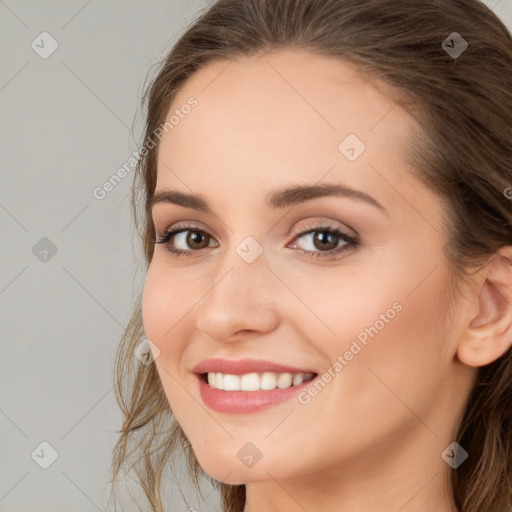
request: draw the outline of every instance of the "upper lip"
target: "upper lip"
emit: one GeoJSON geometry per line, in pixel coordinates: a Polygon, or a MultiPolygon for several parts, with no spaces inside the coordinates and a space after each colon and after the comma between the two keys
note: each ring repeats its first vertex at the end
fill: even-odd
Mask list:
{"type": "Polygon", "coordinates": [[[258,359],[250,359],[232,360],[216,358],[204,360],[193,368],[193,372],[200,374],[211,372],[217,372],[226,374],[239,375],[261,372],[290,373],[316,373],[308,369],[297,368],[269,361],[258,359]]]}

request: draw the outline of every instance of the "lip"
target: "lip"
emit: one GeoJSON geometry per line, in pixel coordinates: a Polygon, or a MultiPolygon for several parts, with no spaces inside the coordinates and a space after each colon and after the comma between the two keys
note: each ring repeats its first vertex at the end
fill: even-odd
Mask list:
{"type": "Polygon", "coordinates": [[[224,413],[243,414],[256,412],[289,400],[303,389],[310,385],[318,373],[311,369],[294,367],[261,359],[249,359],[233,360],[218,358],[204,360],[194,367],[193,371],[196,375],[198,389],[203,403],[213,410],[224,413]],[[212,388],[205,380],[203,375],[209,372],[215,372],[234,375],[241,375],[252,373],[272,372],[277,373],[311,373],[315,375],[312,379],[301,384],[284,389],[276,388],[272,390],[246,391],[229,391],[212,388]]]}
{"type": "Polygon", "coordinates": [[[204,404],[213,410],[221,413],[244,414],[257,412],[279,404],[289,400],[295,396],[311,384],[316,379],[317,373],[312,379],[302,383],[302,384],[283,389],[277,388],[273,390],[245,391],[229,391],[212,388],[208,383],[204,381],[202,375],[198,374],[196,377],[199,393],[204,404]]]}
{"type": "Polygon", "coordinates": [[[297,368],[260,359],[250,359],[232,360],[217,358],[204,360],[194,367],[192,371],[197,374],[202,374],[210,372],[215,372],[234,375],[241,375],[251,373],[267,372],[284,373],[318,373],[312,369],[297,368]]]}

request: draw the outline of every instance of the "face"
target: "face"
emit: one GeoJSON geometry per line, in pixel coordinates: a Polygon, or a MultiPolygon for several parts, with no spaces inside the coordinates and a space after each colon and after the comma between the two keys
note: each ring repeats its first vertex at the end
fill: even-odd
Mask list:
{"type": "Polygon", "coordinates": [[[146,335],[161,351],[155,362],[171,409],[192,445],[201,466],[214,478],[233,484],[269,480],[269,474],[281,481],[328,482],[359,469],[373,470],[391,453],[405,468],[408,454],[399,455],[408,438],[423,464],[438,460],[457,413],[459,383],[454,338],[444,332],[447,303],[445,295],[449,274],[441,250],[446,237],[441,221],[441,201],[411,176],[403,156],[414,121],[353,67],[339,61],[283,49],[263,56],[210,64],[192,76],[175,99],[166,120],[178,109],[182,116],[161,140],[153,219],[158,239],[148,273],[143,296],[143,318],[146,335]],[[231,390],[213,390],[196,372],[196,366],[205,361],[200,373],[210,371],[231,390]],[[198,196],[208,207],[195,209],[192,202],[179,202],[170,192],[198,196]],[[314,373],[314,379],[286,388],[297,373],[314,373]],[[255,391],[235,390],[242,383],[272,388],[255,391]],[[192,96],[198,103],[192,108],[182,108],[192,96]],[[215,366],[209,359],[224,360],[224,366],[215,366]],[[326,185],[338,186],[338,191],[327,193],[326,185]],[[264,360],[262,367],[244,360],[264,360]]]}

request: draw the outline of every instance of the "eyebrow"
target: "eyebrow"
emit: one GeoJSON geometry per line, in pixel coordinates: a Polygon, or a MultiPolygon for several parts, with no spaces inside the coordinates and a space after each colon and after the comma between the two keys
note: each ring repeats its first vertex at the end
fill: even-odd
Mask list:
{"type": "MultiPolygon", "coordinates": [[[[325,183],[320,185],[296,185],[269,193],[266,198],[265,202],[268,207],[275,209],[281,209],[290,206],[294,206],[316,198],[331,196],[352,198],[363,201],[377,208],[383,212],[388,213],[384,206],[371,196],[361,191],[349,187],[345,185],[334,183],[325,183]]],[[[175,190],[165,189],[155,194],[148,202],[148,212],[158,203],[172,203],[186,208],[190,208],[204,213],[213,214],[212,210],[204,199],[200,196],[181,192],[175,190]]]]}

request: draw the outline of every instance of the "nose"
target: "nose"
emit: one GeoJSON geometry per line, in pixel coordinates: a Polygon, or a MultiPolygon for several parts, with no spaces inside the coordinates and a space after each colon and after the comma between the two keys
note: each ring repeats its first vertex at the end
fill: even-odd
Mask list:
{"type": "Polygon", "coordinates": [[[219,342],[235,341],[250,334],[261,335],[269,332],[276,328],[279,320],[278,309],[276,301],[278,294],[274,287],[279,286],[279,282],[267,267],[265,260],[261,257],[251,263],[245,261],[233,251],[233,255],[221,263],[218,267],[208,278],[208,290],[196,309],[197,327],[208,336],[219,342]]]}

